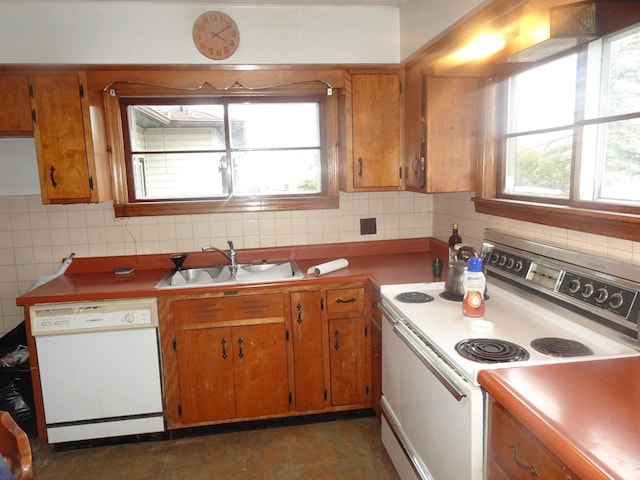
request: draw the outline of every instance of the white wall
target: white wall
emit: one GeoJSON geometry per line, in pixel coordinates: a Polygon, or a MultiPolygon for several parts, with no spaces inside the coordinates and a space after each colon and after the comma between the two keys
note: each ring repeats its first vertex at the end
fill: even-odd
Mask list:
{"type": "Polygon", "coordinates": [[[399,63],[398,8],[390,7],[316,6],[234,6],[211,3],[173,3],[53,1],[34,2],[26,0],[0,1],[0,63],[170,64],[288,64],[311,63],[399,63]],[[223,11],[233,17],[240,31],[240,45],[234,56],[222,61],[213,61],[199,53],[192,42],[192,25],[199,15],[212,10],[223,11]]]}
{"type": "Polygon", "coordinates": [[[464,17],[470,15],[482,6],[491,2],[490,0],[407,0],[400,9],[399,23],[400,27],[400,56],[402,61],[418,50],[430,40],[436,37],[442,32],[460,21],[464,17]]]}

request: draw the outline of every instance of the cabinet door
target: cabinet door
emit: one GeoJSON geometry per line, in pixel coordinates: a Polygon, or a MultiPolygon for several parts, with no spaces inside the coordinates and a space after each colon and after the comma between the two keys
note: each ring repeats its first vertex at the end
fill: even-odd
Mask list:
{"type": "Polygon", "coordinates": [[[466,191],[475,191],[475,183],[478,153],[479,103],[480,79],[465,77],[426,77],[426,113],[426,193],[466,191]]]}
{"type": "Polygon", "coordinates": [[[286,326],[284,322],[236,327],[232,327],[233,339],[235,351],[234,362],[237,417],[242,418],[254,417],[287,412],[289,408],[289,399],[287,357],[286,326]]]}
{"type": "Polygon", "coordinates": [[[91,201],[90,177],[85,136],[85,128],[82,109],[79,78],[76,73],[52,75],[34,75],[30,79],[32,98],[32,105],[34,112],[34,133],[38,162],[43,203],[61,203],[77,201],[91,201]]]}
{"type": "Polygon", "coordinates": [[[232,336],[231,328],[208,328],[176,331],[176,346],[182,423],[189,424],[236,417],[234,378],[233,364],[235,355],[235,348],[232,336]]]}
{"type": "Polygon", "coordinates": [[[369,370],[367,366],[367,325],[364,318],[341,318],[329,320],[329,345],[331,388],[331,397],[332,405],[344,405],[366,403],[370,401],[369,380],[369,370]]]}
{"type": "Polygon", "coordinates": [[[300,411],[320,410],[325,408],[325,379],[324,362],[323,321],[321,305],[323,292],[319,291],[291,292],[291,299],[292,323],[294,358],[295,398],[295,410],[300,411]]]}
{"type": "Polygon", "coordinates": [[[480,79],[469,77],[429,77],[421,73],[417,65],[406,71],[405,112],[405,189],[425,193],[468,191],[475,191],[476,165],[478,154],[480,79]]]}
{"type": "Polygon", "coordinates": [[[353,74],[351,78],[352,140],[352,154],[349,159],[351,163],[350,175],[351,181],[349,186],[354,190],[373,190],[378,189],[397,190],[402,188],[400,153],[401,125],[400,92],[400,75],[396,73],[383,73],[379,74],[353,74]]]}
{"type": "Polygon", "coordinates": [[[33,126],[28,86],[28,80],[26,75],[2,75],[0,78],[0,111],[0,136],[31,136],[33,133],[33,126]]]}

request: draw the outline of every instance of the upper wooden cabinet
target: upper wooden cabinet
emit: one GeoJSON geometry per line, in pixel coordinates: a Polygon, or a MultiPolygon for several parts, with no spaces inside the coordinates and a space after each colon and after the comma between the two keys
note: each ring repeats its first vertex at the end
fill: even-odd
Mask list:
{"type": "Polygon", "coordinates": [[[340,120],[345,123],[339,126],[342,159],[341,166],[340,189],[349,192],[359,191],[402,190],[403,184],[401,162],[402,106],[401,83],[401,74],[397,72],[385,72],[383,73],[357,73],[347,74],[345,85],[345,96],[340,106],[345,109],[340,116],[340,120]]]}
{"type": "Polygon", "coordinates": [[[479,120],[479,105],[482,79],[471,77],[433,77],[424,75],[417,66],[406,71],[405,116],[405,188],[412,191],[427,193],[470,191],[475,190],[476,173],[478,154],[479,120]]]}
{"type": "Polygon", "coordinates": [[[103,115],[102,96],[96,93],[92,94],[83,87],[86,83],[84,72],[56,72],[54,73],[37,73],[29,76],[29,80],[33,118],[34,134],[43,204],[62,203],[81,203],[98,202],[112,198],[103,115]]]}
{"type": "Polygon", "coordinates": [[[0,78],[0,106],[0,136],[33,136],[33,125],[32,121],[28,85],[28,79],[26,75],[2,75],[0,78]]]}

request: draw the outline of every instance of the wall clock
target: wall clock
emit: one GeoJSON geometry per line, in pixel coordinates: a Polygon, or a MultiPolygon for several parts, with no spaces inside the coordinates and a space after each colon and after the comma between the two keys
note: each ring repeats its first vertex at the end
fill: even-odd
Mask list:
{"type": "Polygon", "coordinates": [[[240,38],[238,27],[232,18],[228,15],[222,12],[216,11],[209,11],[199,16],[194,23],[192,33],[194,44],[202,54],[209,58],[217,60],[225,59],[229,57],[235,52],[238,47],[240,38]]]}

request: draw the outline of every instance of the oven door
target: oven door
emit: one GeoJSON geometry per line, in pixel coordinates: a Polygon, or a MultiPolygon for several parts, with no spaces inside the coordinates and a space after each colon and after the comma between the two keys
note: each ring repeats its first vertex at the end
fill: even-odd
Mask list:
{"type": "Polygon", "coordinates": [[[382,398],[381,402],[383,414],[382,441],[402,479],[414,478],[444,480],[481,480],[483,476],[483,430],[484,419],[482,391],[450,367],[415,333],[403,322],[382,306],[384,318],[382,332],[382,398]]]}

